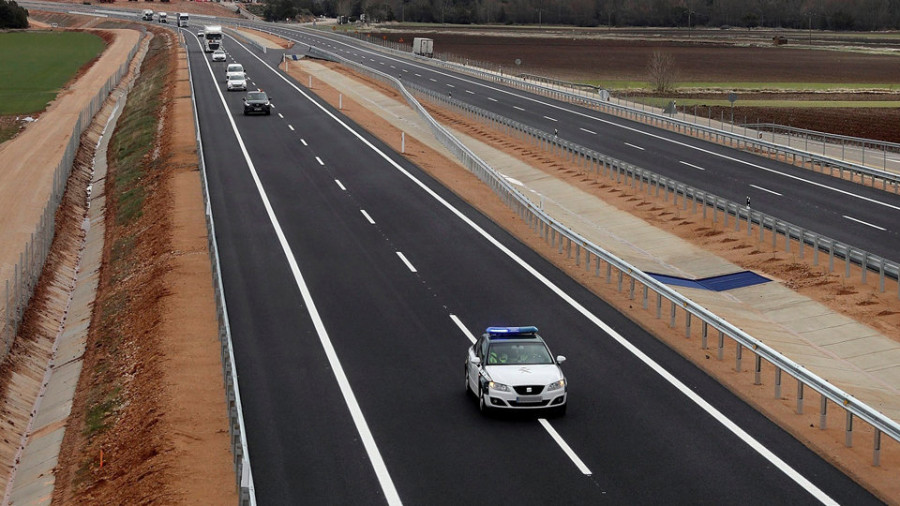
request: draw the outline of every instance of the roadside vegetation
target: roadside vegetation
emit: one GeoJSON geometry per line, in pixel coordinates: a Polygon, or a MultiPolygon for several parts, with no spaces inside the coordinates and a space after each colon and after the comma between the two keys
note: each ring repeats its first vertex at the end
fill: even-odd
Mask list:
{"type": "Polygon", "coordinates": [[[14,1],[0,0],[0,29],[23,29],[28,27],[28,11],[19,5],[14,1]]]}

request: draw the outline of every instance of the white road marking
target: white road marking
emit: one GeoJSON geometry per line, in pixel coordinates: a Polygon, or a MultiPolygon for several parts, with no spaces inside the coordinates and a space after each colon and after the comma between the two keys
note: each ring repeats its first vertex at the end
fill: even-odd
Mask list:
{"type": "Polygon", "coordinates": [[[422,77],[420,74],[416,73],[413,74],[418,77],[422,77]]]}
{"type": "MultiPolygon", "coordinates": [[[[408,171],[346,123],[256,55],[250,52],[251,56],[257,59],[275,75],[348,132],[423,191],[528,273],[647,366],[687,398],[784,474],[822,503],[837,506],[838,503],[721,412],[598,317],[591,312],[486,231],[408,171]]],[[[372,438],[370,460],[377,456],[378,462],[373,464],[389,504],[400,504],[400,500],[375,443],[372,438]]],[[[365,424],[366,432],[371,439],[371,434],[365,424]]],[[[237,130],[232,119],[232,129],[237,130]]],[[[246,148],[241,144],[246,156],[246,148]]],[[[223,96],[222,105],[226,107],[223,96]]],[[[360,418],[364,421],[360,410],[360,418]]]]}
{"type": "Polygon", "coordinates": [[[361,210],[361,212],[366,219],[369,223],[374,225],[376,223],[375,222],[371,217],[365,210],[361,210]]]}
{"type": "Polygon", "coordinates": [[[449,314],[451,319],[459,328],[462,332],[470,341],[473,345],[476,342],[476,338],[467,328],[455,314],[449,314]]]}
{"type": "Polygon", "coordinates": [[[624,144],[630,147],[640,150],[646,150],[643,147],[626,142],[624,144]]]}
{"type": "Polygon", "coordinates": [[[886,228],[869,223],[846,215],[843,215],[843,217],[849,220],[868,226],[882,231],[886,231],[886,228]]]}
{"type": "Polygon", "coordinates": [[[429,78],[429,80],[433,82],[437,82],[437,80],[433,78],[429,78]]]}
{"type": "Polygon", "coordinates": [[[301,138],[300,140],[301,142],[304,146],[308,146],[307,142],[305,141],[306,140],[301,138]]]}
{"type": "Polygon", "coordinates": [[[406,69],[400,69],[404,72],[410,72],[406,69]]]}
{"type": "MultiPolygon", "coordinates": [[[[381,486],[386,502],[391,505],[402,505],[401,500],[362,411],[329,336],[307,285],[300,270],[299,265],[285,235],[233,118],[221,90],[216,88],[222,105],[243,155],[269,219],[304,302],[305,307],[313,324],[357,431],[381,486]]],[[[211,78],[215,78],[211,66],[207,60],[207,67],[211,78]]],[[[249,459],[248,447],[243,448],[245,458],[249,459]]],[[[251,501],[255,502],[255,494],[251,494],[251,501]]],[[[272,72],[279,75],[275,70],[269,67],[272,72]]],[[[251,52],[258,60],[263,61],[251,52]]],[[[300,91],[295,85],[295,90],[300,91]]]]}
{"type": "Polygon", "coordinates": [[[321,158],[317,156],[315,158],[319,164],[323,166],[325,165],[321,158]]]}
{"type": "Polygon", "coordinates": [[[779,196],[783,196],[782,194],[766,188],[758,186],[754,184],[751,184],[750,186],[759,190],[760,190],[779,196]]]}
{"type": "Polygon", "coordinates": [[[494,98],[490,97],[486,97],[491,101],[498,102],[498,100],[494,98]]]}
{"type": "Polygon", "coordinates": [[[573,462],[583,474],[588,476],[593,475],[591,471],[558,433],[550,424],[547,420],[543,418],[537,419],[540,423],[564,452],[573,462]]]}
{"type": "Polygon", "coordinates": [[[346,189],[344,185],[338,180],[336,179],[335,181],[337,185],[338,185],[341,190],[346,191],[346,189]]]}
{"type": "Polygon", "coordinates": [[[518,106],[513,106],[513,108],[518,110],[521,111],[525,111],[525,109],[518,106]]]}
{"type": "Polygon", "coordinates": [[[580,130],[581,130],[588,133],[595,135],[597,135],[597,132],[583,128],[580,128],[580,130]]]}
{"type": "Polygon", "coordinates": [[[411,272],[416,273],[417,271],[415,268],[408,259],[404,256],[402,252],[398,251],[396,253],[398,256],[403,262],[411,272]]]}
{"type": "Polygon", "coordinates": [[[395,69],[396,67],[394,65],[390,65],[390,68],[395,69]]]}
{"type": "Polygon", "coordinates": [[[473,95],[476,93],[470,90],[465,90],[465,92],[469,94],[473,94],[473,95]]]}
{"type": "Polygon", "coordinates": [[[279,118],[283,119],[284,118],[282,114],[280,113],[278,113],[279,118]]]}
{"type": "Polygon", "coordinates": [[[556,119],[545,115],[544,118],[554,122],[558,122],[558,120],[556,119]]]}
{"type": "Polygon", "coordinates": [[[703,171],[707,170],[706,169],[702,167],[683,161],[678,162],[680,163],[690,167],[703,171]]]}
{"type": "Polygon", "coordinates": [[[451,88],[455,88],[455,86],[449,83],[447,83],[446,86],[451,88]]]}
{"type": "Polygon", "coordinates": [[[295,130],[293,126],[289,124],[288,126],[291,131],[294,131],[295,130]]]}

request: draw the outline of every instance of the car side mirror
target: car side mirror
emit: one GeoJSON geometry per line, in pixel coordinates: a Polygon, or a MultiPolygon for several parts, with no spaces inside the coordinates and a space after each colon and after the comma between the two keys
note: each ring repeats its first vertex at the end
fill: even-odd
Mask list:
{"type": "Polygon", "coordinates": [[[558,364],[561,364],[566,361],[566,357],[561,355],[560,355],[556,357],[556,359],[558,364]]]}
{"type": "Polygon", "coordinates": [[[481,359],[477,356],[470,359],[470,362],[475,365],[480,365],[481,363],[481,359]]]}

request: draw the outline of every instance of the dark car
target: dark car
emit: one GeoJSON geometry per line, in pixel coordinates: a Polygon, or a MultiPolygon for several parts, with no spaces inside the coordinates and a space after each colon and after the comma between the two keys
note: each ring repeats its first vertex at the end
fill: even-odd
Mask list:
{"type": "Polygon", "coordinates": [[[263,113],[270,116],[272,106],[266,93],[260,90],[258,91],[249,92],[245,98],[244,96],[244,116],[253,113],[263,113]]]}

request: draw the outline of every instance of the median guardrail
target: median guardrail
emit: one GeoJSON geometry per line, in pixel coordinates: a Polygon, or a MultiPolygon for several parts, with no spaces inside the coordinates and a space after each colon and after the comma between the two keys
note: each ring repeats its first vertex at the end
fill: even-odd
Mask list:
{"type": "MultiPolygon", "coordinates": [[[[543,211],[539,205],[531,201],[432,118],[423,107],[398,79],[317,47],[311,47],[308,55],[344,64],[363,74],[392,85],[430,126],[433,134],[469,170],[492,189],[537,234],[552,247],[571,258],[574,252],[576,265],[581,265],[583,256],[584,269],[590,270],[592,261],[596,277],[605,268],[607,282],[611,282],[614,273],[621,293],[625,277],[630,280],[629,297],[634,300],[637,287],[641,288],[643,308],[648,308],[650,290],[656,295],[656,317],[661,318],[664,299],[669,305],[669,324],[674,327],[679,309],[683,312],[686,338],[692,336],[693,318],[700,321],[701,347],[707,349],[710,330],[718,333],[718,358],[723,359],[725,338],[732,339],[735,351],[735,369],[741,371],[743,350],[747,350],[755,355],[754,367],[756,384],[761,384],[763,360],[774,368],[775,398],[781,398],[782,373],[786,373],[797,380],[796,412],[803,413],[806,388],[820,393],[820,427],[824,429],[829,402],[845,410],[845,444],[852,447],[853,425],[855,419],[863,420],[874,428],[872,465],[880,465],[882,433],[900,443],[900,424],[821,378],[762,342],[630,264],[585,239],[543,211]]],[[[630,177],[633,184],[640,180],[649,188],[665,188],[670,192],[676,183],[668,179],[639,174],[633,166],[622,166],[607,158],[593,157],[594,163],[602,163],[607,173],[616,177],[630,177]]],[[[704,198],[701,191],[693,200],[694,204],[702,202],[704,209],[735,209],[720,200],[704,198]]],[[[676,188],[676,194],[691,196],[683,185],[676,188]]],[[[557,143],[553,145],[560,149],[570,149],[557,143]]]]}

